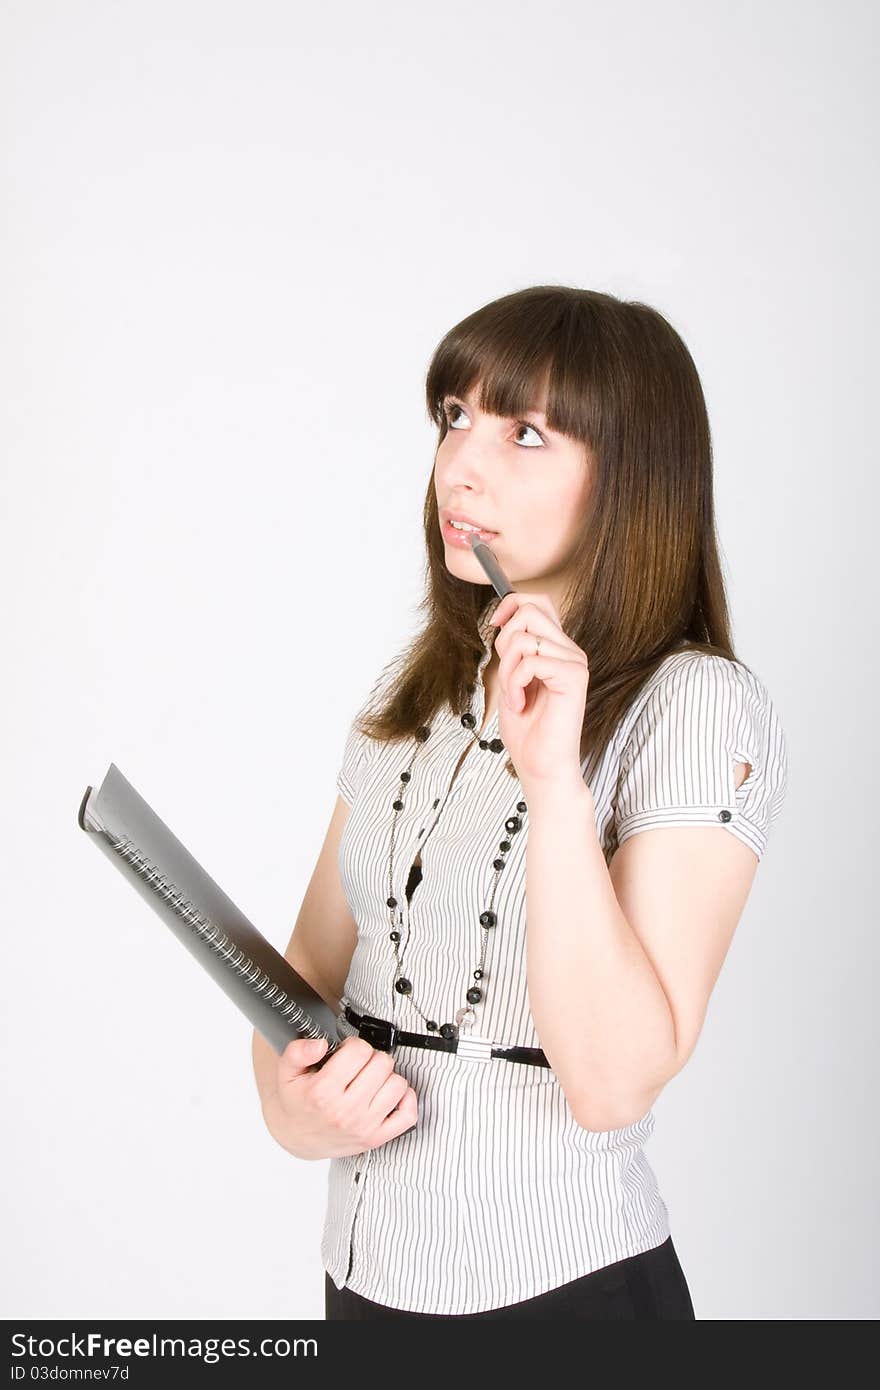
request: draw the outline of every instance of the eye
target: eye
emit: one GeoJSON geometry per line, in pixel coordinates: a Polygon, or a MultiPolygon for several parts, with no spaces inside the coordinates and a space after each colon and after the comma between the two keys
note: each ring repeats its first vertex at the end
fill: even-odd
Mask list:
{"type": "MultiPolygon", "coordinates": [[[[537,436],[540,446],[543,447],[544,442],[543,437],[538,430],[527,422],[522,421],[517,423],[517,432],[521,429],[530,431],[537,436]]],[[[538,447],[538,445],[532,444],[527,447],[538,447]]]]}
{"type": "MultiPolygon", "coordinates": [[[[544,437],[538,429],[527,421],[516,421],[516,432],[523,430],[530,431],[536,436],[538,443],[531,443],[522,447],[532,448],[545,446],[546,442],[544,437]]],[[[453,413],[457,412],[464,416],[465,414],[461,407],[453,401],[444,403],[443,411],[450,429],[458,428],[453,418],[453,413]]]]}

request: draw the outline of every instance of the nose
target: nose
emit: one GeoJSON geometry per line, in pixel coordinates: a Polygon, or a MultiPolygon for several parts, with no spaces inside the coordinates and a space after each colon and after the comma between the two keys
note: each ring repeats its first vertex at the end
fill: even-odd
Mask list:
{"type": "Polygon", "coordinates": [[[487,482],[491,477],[493,466],[493,450],[491,444],[470,438],[465,441],[458,442],[445,453],[440,449],[436,465],[438,475],[443,479],[443,496],[457,496],[465,491],[473,493],[476,498],[483,494],[487,482]]]}

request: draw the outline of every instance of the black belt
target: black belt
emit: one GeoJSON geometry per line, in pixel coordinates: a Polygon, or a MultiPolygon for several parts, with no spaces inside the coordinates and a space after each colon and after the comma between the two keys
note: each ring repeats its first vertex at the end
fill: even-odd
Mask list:
{"type": "Polygon", "coordinates": [[[497,1045],[487,1039],[464,1032],[453,1038],[446,1038],[438,1034],[424,1034],[399,1030],[391,1022],[356,1012],[350,1005],[345,1005],[344,1015],[358,1030],[358,1034],[378,1050],[391,1051],[392,1046],[400,1044],[426,1049],[456,1053],[469,1059],[486,1061],[496,1057],[515,1062],[548,1067],[550,1063],[541,1048],[497,1045]]]}

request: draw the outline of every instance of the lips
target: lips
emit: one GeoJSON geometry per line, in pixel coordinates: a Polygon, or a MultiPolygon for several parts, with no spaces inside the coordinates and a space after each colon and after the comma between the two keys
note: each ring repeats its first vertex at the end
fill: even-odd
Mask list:
{"type": "Polygon", "coordinates": [[[492,546],[498,544],[496,534],[488,531],[481,530],[477,532],[473,531],[456,529],[449,521],[443,521],[442,535],[445,546],[461,550],[466,553],[470,554],[474,545],[479,542],[492,546]]]}
{"type": "Polygon", "coordinates": [[[482,534],[493,536],[499,534],[476,519],[465,514],[454,511],[443,511],[442,516],[444,523],[448,523],[453,521],[460,522],[477,529],[482,534]]]}

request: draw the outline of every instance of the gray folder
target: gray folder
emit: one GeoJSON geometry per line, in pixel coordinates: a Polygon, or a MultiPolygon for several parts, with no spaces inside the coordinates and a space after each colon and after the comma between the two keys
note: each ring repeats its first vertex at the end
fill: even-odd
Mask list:
{"type": "Polygon", "coordinates": [[[279,1055],[294,1037],[325,1037],[330,1044],[316,1065],[320,1066],[340,1045],[335,1013],[317,992],[257,930],[198,863],[112,762],[99,788],[87,787],[78,811],[78,823],[147,902],[279,1055]]]}

